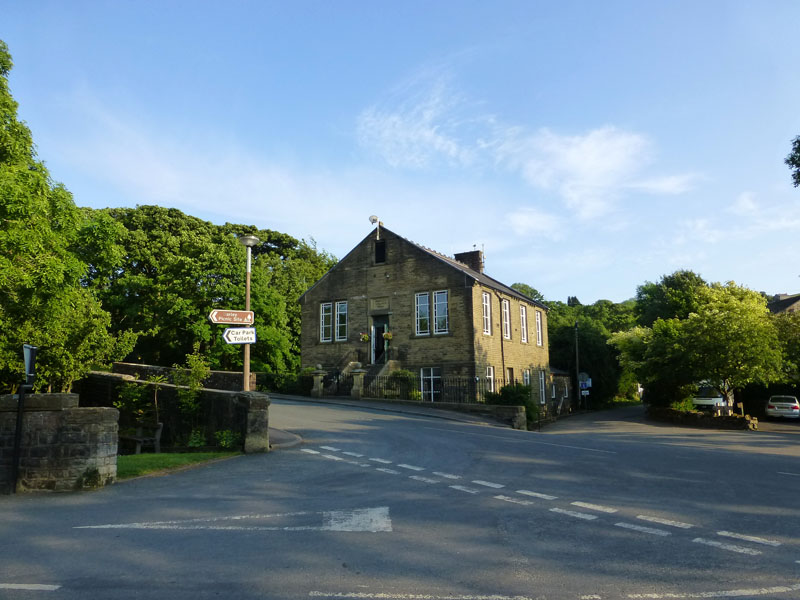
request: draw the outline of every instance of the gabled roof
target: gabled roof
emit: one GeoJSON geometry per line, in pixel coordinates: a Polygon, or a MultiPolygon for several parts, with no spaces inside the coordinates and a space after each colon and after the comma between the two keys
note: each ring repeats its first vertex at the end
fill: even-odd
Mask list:
{"type": "MultiPolygon", "coordinates": [[[[473,269],[461,262],[407,239],[380,225],[380,230],[388,232],[434,258],[444,263],[481,284],[495,290],[546,310],[550,310],[547,306],[540,302],[531,298],[487,275],[473,269]]],[[[339,263],[336,264],[300,297],[304,296],[333,271],[339,263]]],[[[338,262],[343,262],[351,253],[375,232],[375,229],[369,234],[346,255],[338,262]]]]}
{"type": "Polygon", "coordinates": [[[800,303],[800,294],[789,295],[783,294],[775,296],[772,300],[767,303],[767,307],[772,313],[777,314],[783,313],[789,311],[796,304],[800,303]]]}

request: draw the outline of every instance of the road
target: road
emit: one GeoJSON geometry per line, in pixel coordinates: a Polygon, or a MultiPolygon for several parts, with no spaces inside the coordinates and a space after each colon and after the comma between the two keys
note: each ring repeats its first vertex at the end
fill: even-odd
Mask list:
{"type": "Polygon", "coordinates": [[[691,598],[800,598],[800,453],[793,434],[686,430],[643,423],[635,411],[615,411],[570,418],[538,433],[346,406],[275,400],[270,424],[302,434],[303,445],[265,455],[247,456],[166,477],[138,479],[94,493],[0,498],[0,597],[16,599],[157,598],[456,600],[599,600],[691,598]]]}

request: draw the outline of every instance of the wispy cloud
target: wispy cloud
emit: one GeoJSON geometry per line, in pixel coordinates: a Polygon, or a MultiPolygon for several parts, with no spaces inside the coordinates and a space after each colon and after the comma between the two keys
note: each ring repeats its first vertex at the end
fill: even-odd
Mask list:
{"type": "Polygon", "coordinates": [[[509,226],[513,232],[519,236],[525,236],[542,237],[551,240],[558,240],[563,239],[564,224],[563,219],[559,217],[536,208],[526,207],[514,211],[508,214],[506,218],[509,226]]]}

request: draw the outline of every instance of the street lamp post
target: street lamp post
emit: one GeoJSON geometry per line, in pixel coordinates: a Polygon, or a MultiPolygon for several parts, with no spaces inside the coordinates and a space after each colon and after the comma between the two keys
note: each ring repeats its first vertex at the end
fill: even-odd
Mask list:
{"type": "MultiPolygon", "coordinates": [[[[241,243],[246,247],[247,258],[246,263],[246,283],[245,310],[250,311],[251,266],[252,248],[260,242],[259,238],[253,235],[245,235],[238,238],[241,243]]],[[[244,391],[250,391],[250,344],[245,343],[244,346],[243,386],[244,391]]]]}

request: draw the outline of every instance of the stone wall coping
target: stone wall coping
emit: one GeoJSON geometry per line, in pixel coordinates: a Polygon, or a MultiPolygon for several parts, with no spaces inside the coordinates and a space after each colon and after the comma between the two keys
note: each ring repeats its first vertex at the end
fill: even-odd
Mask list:
{"type": "MultiPolygon", "coordinates": [[[[58,411],[78,408],[79,400],[79,394],[63,393],[45,393],[41,394],[25,394],[25,412],[40,411],[58,411]]],[[[0,395],[0,412],[14,412],[18,411],[19,396],[15,394],[0,395]]]]}

